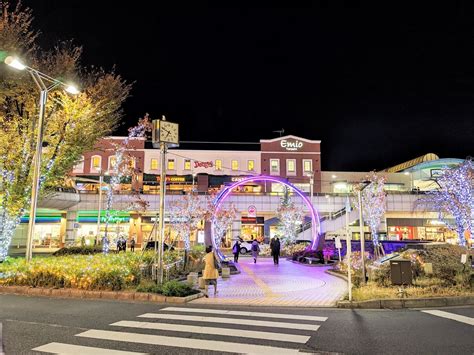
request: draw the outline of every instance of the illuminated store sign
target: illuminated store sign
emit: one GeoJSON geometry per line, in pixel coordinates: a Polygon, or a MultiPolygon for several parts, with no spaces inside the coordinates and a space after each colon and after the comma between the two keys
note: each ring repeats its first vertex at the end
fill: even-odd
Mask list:
{"type": "Polygon", "coordinates": [[[194,168],[212,168],[214,166],[212,161],[203,162],[201,161],[194,161],[194,168]]]}
{"type": "MultiPolygon", "coordinates": [[[[183,176],[166,176],[166,182],[168,183],[173,182],[171,183],[180,182],[186,182],[186,178],[183,176]]],[[[161,178],[158,174],[157,179],[158,183],[159,182],[161,178]]]]}
{"type": "Polygon", "coordinates": [[[303,142],[297,140],[293,141],[289,141],[285,139],[280,142],[280,146],[286,150],[289,151],[297,151],[301,148],[303,147],[303,142]]]}

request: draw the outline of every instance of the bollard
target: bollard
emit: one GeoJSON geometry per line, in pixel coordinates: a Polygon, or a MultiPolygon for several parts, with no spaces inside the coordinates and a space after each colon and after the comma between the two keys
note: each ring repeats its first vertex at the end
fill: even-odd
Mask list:
{"type": "Polygon", "coordinates": [[[198,274],[194,272],[187,274],[187,282],[193,285],[193,286],[197,284],[198,282],[198,274]]]}
{"type": "Polygon", "coordinates": [[[230,268],[228,267],[222,267],[222,278],[229,278],[230,276],[230,268]]]}
{"type": "Polygon", "coordinates": [[[199,277],[198,280],[198,285],[199,289],[205,289],[205,280],[201,277],[199,277]]]}

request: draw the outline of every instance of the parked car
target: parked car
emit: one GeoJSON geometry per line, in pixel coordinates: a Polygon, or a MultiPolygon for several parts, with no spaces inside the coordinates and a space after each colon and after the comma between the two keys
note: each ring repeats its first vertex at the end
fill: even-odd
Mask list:
{"type": "MultiPolygon", "coordinates": [[[[252,241],[241,241],[241,245],[240,254],[245,254],[251,251],[252,243],[252,241]]],[[[259,242],[260,248],[262,248],[264,244],[259,242]]]]}

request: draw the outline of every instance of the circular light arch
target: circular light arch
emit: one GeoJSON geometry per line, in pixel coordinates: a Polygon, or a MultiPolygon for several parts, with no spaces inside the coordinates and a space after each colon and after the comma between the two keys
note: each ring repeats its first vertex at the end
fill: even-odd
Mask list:
{"type": "MultiPolygon", "coordinates": [[[[213,202],[216,211],[218,211],[222,204],[232,192],[232,190],[249,182],[266,182],[268,181],[276,183],[280,183],[287,187],[291,188],[295,193],[301,197],[306,204],[310,212],[312,220],[312,249],[316,248],[318,244],[320,235],[320,221],[318,212],[305,194],[296,187],[284,179],[277,177],[262,175],[245,178],[226,187],[217,195],[213,202]]],[[[213,247],[217,254],[222,259],[224,259],[224,255],[220,251],[219,247],[215,241],[214,223],[212,223],[211,230],[211,238],[213,247]]]]}

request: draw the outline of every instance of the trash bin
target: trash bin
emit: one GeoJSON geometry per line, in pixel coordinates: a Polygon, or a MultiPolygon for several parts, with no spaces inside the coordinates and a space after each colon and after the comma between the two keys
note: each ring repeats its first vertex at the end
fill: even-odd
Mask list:
{"type": "Polygon", "coordinates": [[[406,259],[400,258],[394,258],[390,260],[391,280],[393,285],[411,285],[413,277],[412,272],[411,265],[411,261],[406,259]]]}

